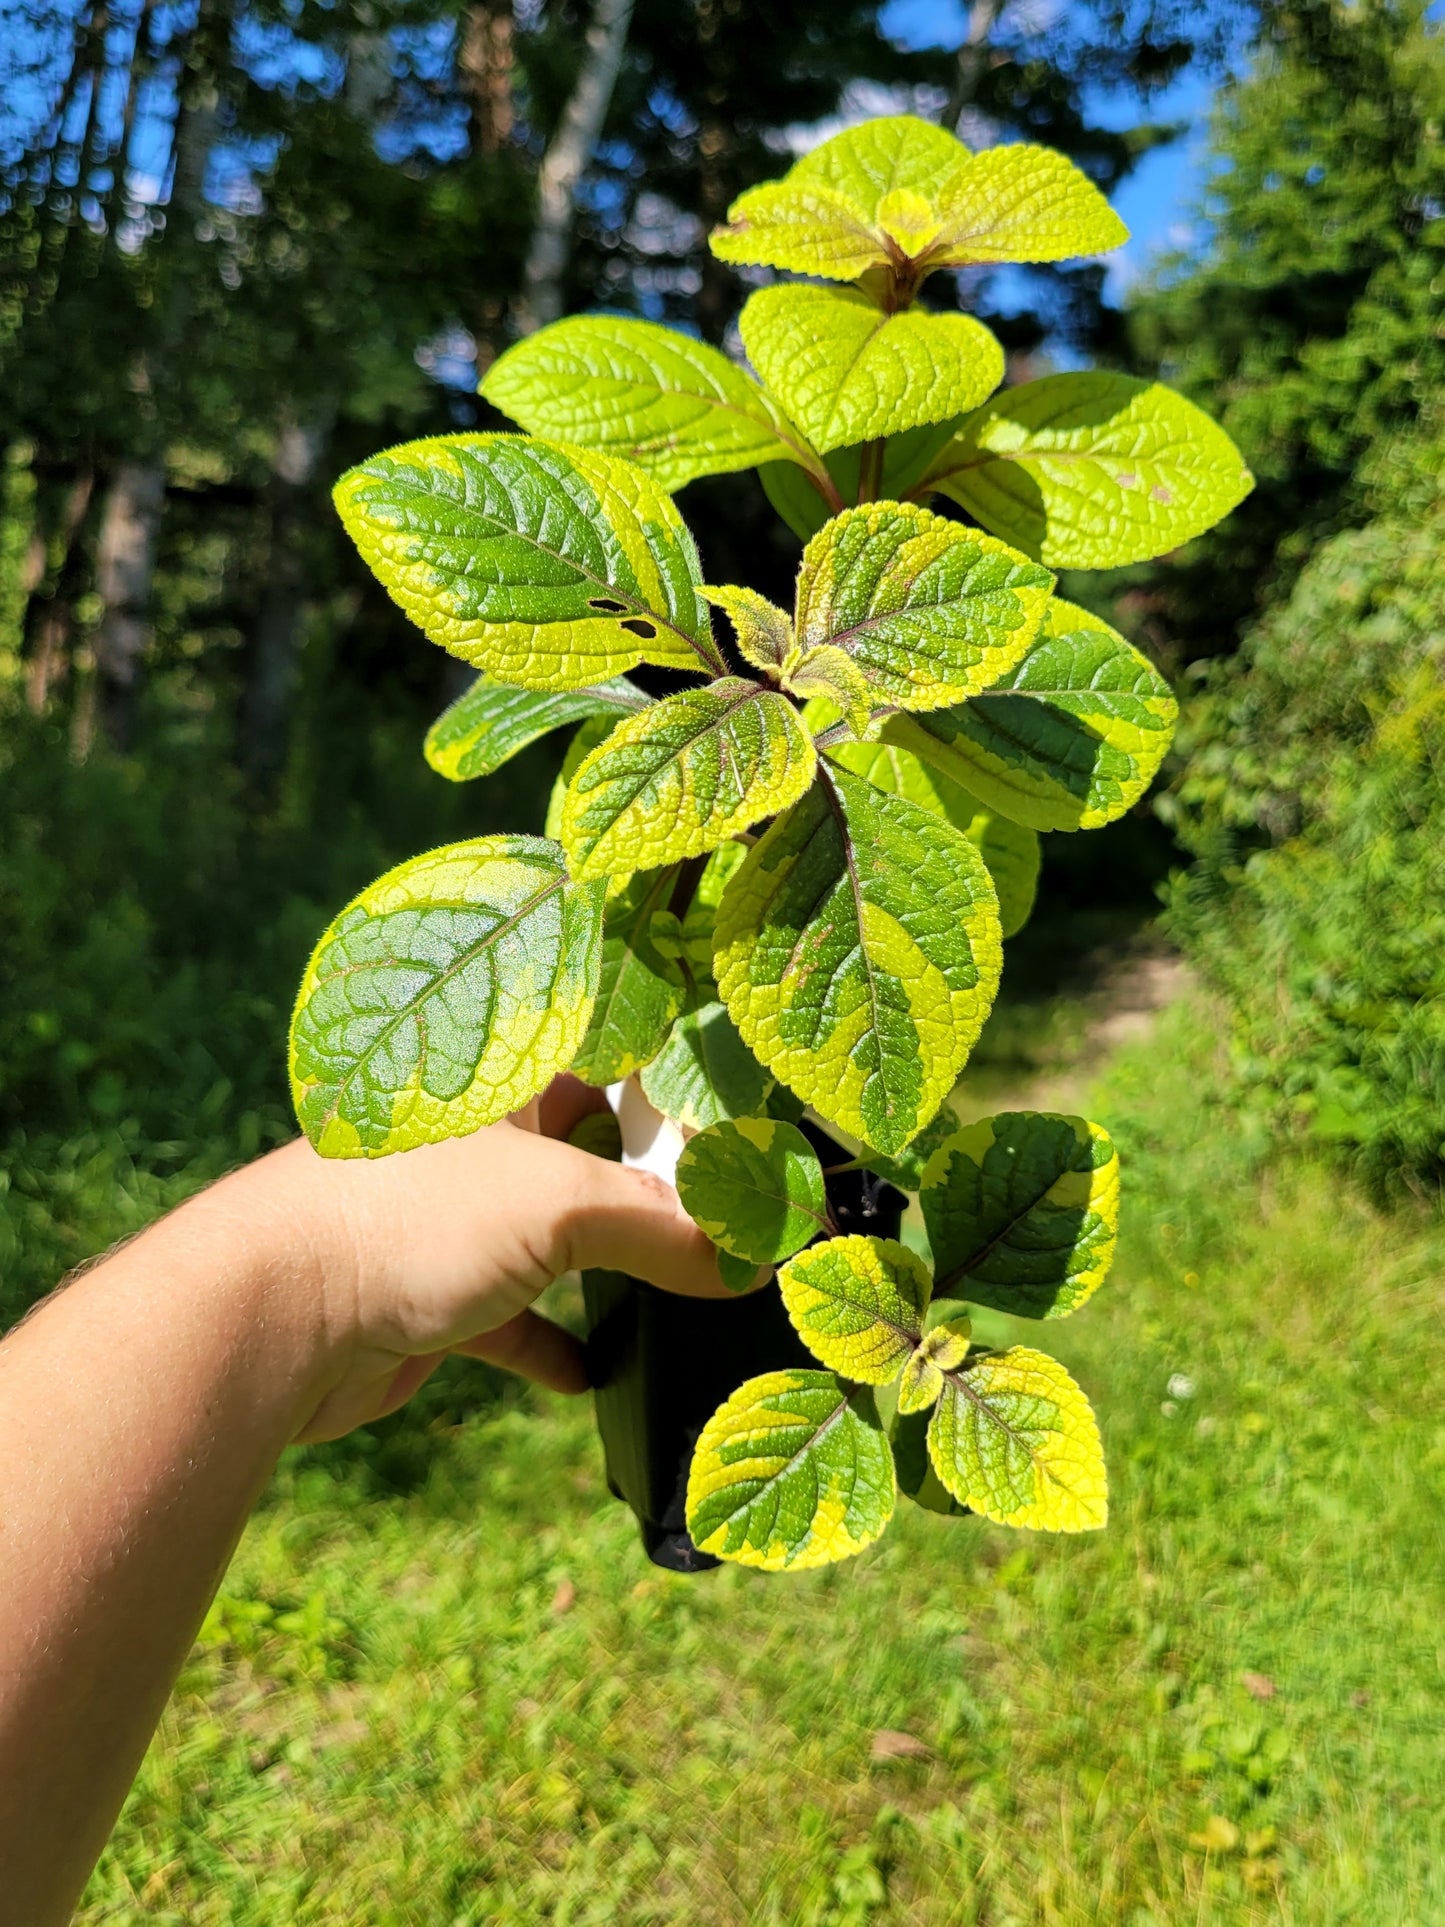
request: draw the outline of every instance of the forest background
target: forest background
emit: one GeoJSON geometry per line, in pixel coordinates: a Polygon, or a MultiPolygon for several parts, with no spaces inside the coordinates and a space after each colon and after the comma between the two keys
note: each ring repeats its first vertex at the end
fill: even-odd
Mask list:
{"type": "MultiPolygon", "coordinates": [[[[1122,626],[1175,680],[1185,708],[1177,749],[1154,796],[1107,833],[1047,838],[1039,914],[1011,947],[1001,1006],[978,1056],[983,1079],[1036,1076],[1084,1025],[1090,988],[1167,939],[1203,985],[1173,1031],[1175,1060],[1126,1074],[1143,1168],[1186,1201],[1230,1181],[1213,1255],[1255,1227],[1243,1264],[1299,1300],[1270,1237],[1301,1237],[1295,1188],[1324,1202],[1342,1169],[1356,1190],[1335,1272],[1376,1248],[1419,1270],[1445,1174],[1445,589],[1439,483],[1445,456],[1445,50],[1424,0],[1086,0],[788,0],[3,0],[0,43],[0,1319],[9,1320],[76,1263],[221,1170],[292,1132],[281,1048],[290,999],[314,931],[360,886],[407,852],[481,829],[538,829],[555,753],[539,744],[479,791],[442,784],[421,761],[423,730],[468,675],[409,631],[345,542],[328,500],[333,477],[375,449],[422,434],[505,425],[475,395],[477,377],[510,340],[560,313],[603,307],[672,322],[738,352],[735,318],[750,283],[708,256],[704,237],[737,194],[843,123],[888,110],[943,121],[973,145],[1027,138],[1063,149],[1111,195],[1187,140],[1204,140],[1197,211],[1167,256],[934,277],[929,299],[979,313],[1006,343],[1010,381],[1087,363],[1164,377],[1223,421],[1259,484],[1221,528],[1159,562],[1060,585],[1122,626]],[[1177,114],[1210,100],[1203,135],[1177,114]]],[[[746,579],[783,600],[798,554],[752,477],[699,481],[682,498],[712,580],[746,579]]],[[[1240,1919],[1275,1918],[1289,1867],[1245,1813],[1259,1738],[1223,1795],[1201,1767],[1181,1781],[1222,1822],[1193,1853],[1234,1863],[1240,1919]]],[[[400,1432],[324,1464],[355,1500],[420,1482],[432,1428],[495,1397],[447,1384],[400,1432]]],[[[823,1885],[817,1920],[886,1917],[888,1847],[868,1848],[853,1888],[823,1885]]],[[[1411,1448],[1420,1478],[1439,1480],[1445,1449],[1427,1424],[1411,1448]]],[[[1155,1868],[1100,1918],[1147,1919],[1155,1868]]],[[[1377,1893],[1356,1917],[1439,1919],[1377,1893]]],[[[1247,1318],[1227,1297],[1212,1313],[1242,1344],[1247,1318]]],[[[1178,1280],[1157,1239],[1140,1274],[1178,1280]]],[[[1340,1819],[1351,1865],[1377,1864],[1340,1819]]],[[[1033,1885],[1019,1919],[1050,1916],[1033,1885]]],[[[559,1464],[588,1449],[563,1428],[559,1464]]],[[[1393,1773],[1409,1750],[1397,1716],[1393,1773]]]]}

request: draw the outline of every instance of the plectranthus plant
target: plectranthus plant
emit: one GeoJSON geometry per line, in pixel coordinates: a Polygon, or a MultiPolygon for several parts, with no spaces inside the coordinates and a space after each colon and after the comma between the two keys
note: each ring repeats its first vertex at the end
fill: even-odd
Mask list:
{"type": "Polygon", "coordinates": [[[766,272],[739,320],[747,367],[693,337],[626,315],[571,316],[516,343],[489,368],[481,392],[522,432],[455,434],[394,447],[343,476],[335,500],[359,551],[412,623],[480,673],[427,735],[429,763],[454,782],[484,777],[549,730],[574,729],[541,835],[476,836],[398,865],[342,910],[310,958],[293,1021],[289,1064],[300,1123],[322,1155],[375,1157],[472,1130],[514,1111],[566,1070],[600,1087],[630,1080],[691,1139],[678,1171],[682,1199],[718,1245],[724,1283],[744,1291],[775,1265],[787,1310],[820,1369],[769,1374],[739,1387],[702,1433],[689,1491],[689,1529],[704,1551],[766,1568],[815,1565],[854,1553],[884,1528],[899,1490],[926,1505],[1028,1527],[1074,1531],[1102,1524],[1107,1503],[1098,1431],[1082,1392],[1041,1352],[974,1345],[969,1304],[1042,1319],[1074,1310],[1101,1279],[1114,1245],[1118,1166],[1104,1133],[1081,1119],[1012,1114],[961,1127],[950,1098],[998,990],[1003,945],[1033,908],[1041,832],[1096,829],[1128,811],[1151,782],[1171,738],[1176,704],[1150,661],[1099,617],[1055,595],[1056,570],[1113,567],[1169,551],[1218,521],[1252,485],[1236,449],[1204,413],[1160,384],[1085,370],[1005,388],[1002,348],[974,317],[920,304],[930,277],[973,265],[1093,256],[1128,238],[1103,196],[1061,155],[1025,144],[973,153],[937,127],[903,116],[846,130],[738,201],[710,243],[720,259],[766,272]],[[672,495],[696,477],[750,469],[803,545],[791,609],[741,584],[712,584],[672,495]],[[833,1235],[819,1163],[797,1127],[806,1111],[861,1165],[919,1195],[933,1268],[901,1244],[833,1235]]]}

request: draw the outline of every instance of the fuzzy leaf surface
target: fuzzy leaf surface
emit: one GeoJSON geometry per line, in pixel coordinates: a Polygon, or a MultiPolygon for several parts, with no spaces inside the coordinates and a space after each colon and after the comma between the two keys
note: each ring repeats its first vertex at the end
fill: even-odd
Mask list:
{"type": "Polygon", "coordinates": [[[931,1327],[905,1363],[899,1379],[897,1410],[904,1415],[925,1411],[934,1404],[943,1389],[943,1372],[959,1368],[967,1358],[971,1325],[965,1320],[956,1326],[945,1324],[931,1327]]]}
{"type": "Polygon", "coordinates": [[[806,1345],[822,1363],[850,1379],[882,1385],[895,1378],[922,1339],[923,1315],[930,1292],[930,1274],[920,1258],[897,1241],[851,1235],[831,1239],[801,1252],[779,1272],[779,1286],[788,1315],[806,1345]]]}
{"type": "Polygon", "coordinates": [[[1143,655],[1097,616],[1057,599],[1047,611],[1043,634],[1020,664],[969,703],[919,717],[890,716],[882,736],[974,793],[984,806],[1035,831],[1095,829],[1122,816],[1148,788],[1167,750],[1179,711],[1166,682],[1143,655]]]}
{"type": "Polygon", "coordinates": [[[562,817],[562,839],[574,875],[582,878],[662,865],[711,851],[736,832],[788,807],[812,783],[817,755],[795,707],[780,694],[744,678],[725,678],[700,689],[684,690],[625,720],[580,766],[571,783],[562,817]]]}
{"type": "Polygon", "coordinates": [[[609,315],[567,317],[519,341],[491,364],[479,392],[531,434],[604,451],[639,465],[670,493],[701,475],[736,471],[779,459],[817,466],[817,459],[747,373],[709,344],[649,321],[609,315]]]}
{"type": "Polygon", "coordinates": [[[886,1155],[898,1152],[927,1124],[953,1086],[994,998],[1001,962],[997,901],[987,870],[971,842],[929,813],[839,770],[830,774],[763,834],[727,887],[718,917],[715,960],[718,987],[744,1039],[763,1064],[819,1113],[886,1155]]]}
{"type": "Polygon", "coordinates": [[[947,706],[985,689],[1025,656],[1043,620],[1053,583],[1051,574],[995,539],[910,504],[875,502],[844,511],[826,524],[805,548],[798,579],[795,624],[800,649],[831,643],[849,653],[880,701],[920,710],[947,706]]]}
{"type": "Polygon", "coordinates": [[[1098,1289],[1114,1257],[1119,1207],[1119,1162],[1112,1142],[1100,1127],[1076,1116],[1051,1113],[1001,1113],[968,1126],[937,1149],[925,1170],[919,1194],[940,1290],[1020,1317],[1058,1318],[1076,1310],[1098,1289]]]}
{"type": "Polygon", "coordinates": [[[679,921],[661,908],[669,882],[649,877],[637,879],[626,894],[607,908],[598,993],[587,1032],[570,1069],[573,1075],[598,1088],[620,1082],[651,1061],[663,1047],[687,999],[686,977],[676,955],[682,946],[679,921]],[[676,949],[670,957],[659,941],[667,925],[676,938],[676,949]]]}
{"type": "Polygon", "coordinates": [[[973,842],[987,865],[998,895],[1002,935],[1005,941],[1025,926],[1035,904],[1042,853],[1036,832],[987,810],[964,787],[892,741],[841,743],[827,750],[828,760],[849,769],[890,794],[901,795],[944,818],[973,842]]]}
{"type": "Polygon", "coordinates": [[[793,630],[791,616],[757,592],[743,586],[707,586],[704,591],[710,602],[724,610],[732,622],[739,651],[748,662],[761,669],[774,669],[784,662],[793,649],[793,630]]]}
{"type": "Polygon", "coordinates": [[[501,683],[482,673],[468,690],[440,714],[427,733],[424,746],[427,763],[441,776],[460,782],[491,774],[517,753],[552,730],[596,716],[610,717],[613,721],[646,707],[652,699],[622,676],[595,688],[568,691],[541,691],[501,683]]]}
{"type": "Polygon", "coordinates": [[[668,495],[637,467],[601,452],[500,434],[443,437],[401,445],[349,471],[335,487],[336,505],[350,536],[389,594],[432,641],[506,682],[536,689],[580,689],[599,685],[644,660],[686,671],[719,668],[696,549],[668,495]]]}
{"type": "Polygon", "coordinates": [[[1069,1533],[1100,1528],[1107,1522],[1107,1479],[1099,1431],[1087,1399],[1065,1369],[1053,1359],[1029,1348],[1015,1347],[1001,1353],[982,1355],[962,1370],[947,1373],[926,1434],[930,1458],[940,1481],[962,1504],[1000,1524],[1069,1533]]]}
{"type": "Polygon", "coordinates": [[[586,1031],[598,984],[602,931],[602,887],[569,878],[557,845],[529,836],[490,836],[446,846],[392,869],[358,895],[327,929],[308,962],[292,1023],[289,1071],[298,1118],[311,1143],[325,1156],[377,1156],[473,1131],[519,1108],[569,1065],[586,1031]]]}
{"type": "Polygon", "coordinates": [[[815,1152],[797,1126],[765,1117],[745,1117],[717,1124],[697,1134],[685,1146],[677,1167],[677,1188],[685,1208],[704,1233],[719,1247],[756,1267],[788,1258],[824,1228],[827,1208],[821,1167],[815,1152]]]}
{"type": "Polygon", "coordinates": [[[753,293],[739,320],[743,342],[752,365],[816,448],[825,452],[961,415],[980,406],[1004,378],[1004,351],[990,331],[970,316],[914,309],[887,316],[861,292],[782,283],[753,293]]]}
{"type": "Polygon", "coordinates": [[[892,1459],[868,1388],[849,1386],[830,1372],[794,1370],[768,1373],[748,1381],[714,1413],[701,1434],[692,1460],[686,1500],[687,1527],[697,1547],[720,1558],[767,1570],[800,1570],[836,1562],[860,1552],[881,1534],[892,1515],[895,1499],[892,1459]]]}
{"type": "Polygon", "coordinates": [[[709,1002],[680,1016],[660,1054],[640,1074],[640,1084],[649,1101],[669,1118],[686,1127],[700,1130],[728,1118],[757,1115],[764,1107],[770,1078],[747,1047],[721,1002],[709,1002]]]}
{"type": "Polygon", "coordinates": [[[1091,181],[1061,153],[1041,146],[1009,143],[970,155],[938,189],[934,200],[940,229],[927,257],[935,267],[982,262],[1040,262],[1075,258],[1111,250],[1129,240],[1129,231],[1091,181]]]}
{"type": "Polygon", "coordinates": [[[1058,374],[1004,391],[971,415],[918,490],[938,489],[1002,538],[1054,568],[1106,568],[1147,559],[1177,547],[1219,521],[1249,493],[1254,481],[1231,439],[1202,410],[1162,385],[1106,371],[1058,374]]]}

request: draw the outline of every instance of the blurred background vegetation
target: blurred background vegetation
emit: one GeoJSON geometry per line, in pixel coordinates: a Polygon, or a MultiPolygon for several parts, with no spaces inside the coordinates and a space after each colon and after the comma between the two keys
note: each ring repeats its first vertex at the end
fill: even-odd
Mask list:
{"type": "MultiPolygon", "coordinates": [[[[438,1877],[418,1920],[1181,1921],[1439,1922],[1445,1907],[1410,1808],[1425,1640],[1414,1618],[1375,1635],[1391,1685],[1359,1684],[1339,1640],[1302,1663],[1316,1712],[1261,1710],[1228,1667],[1268,1648],[1289,1669],[1288,1617],[1305,1598],[1401,1600],[1409,1585],[1409,1491],[1439,1488],[1442,1440],[1428,1417],[1394,1420],[1387,1382],[1429,1382],[1423,1302],[1445,1155],[1445,520],[1445,50],[1425,0],[540,0],[3,0],[0,49],[0,1322],[89,1254],[292,1128],[282,1072],[288,1004],[314,933],[355,888],[415,849],[486,829],[538,829],[557,751],[543,744],[475,792],[429,774],[419,739],[467,675],[411,631],[351,553],[328,502],[334,476],[377,448],[421,434],[503,425],[474,394],[478,375],[512,338],[558,313],[603,306],[670,322],[732,347],[747,282],[709,257],[704,236],[739,192],[848,119],[913,110],[979,143],[1027,138],[1062,148],[1112,193],[1186,136],[1177,103],[1210,102],[1198,210],[1177,250],[1121,276],[1098,263],[934,277],[929,299],[974,310],[1001,334],[1012,380],[1089,362],[1162,376],[1222,419],[1259,481],[1223,527],[1159,562],[1060,585],[1124,627],[1173,677],[1185,708],[1177,749],[1155,796],[1107,833],[1047,839],[1044,887],[977,1060],[977,1090],[1036,1100],[1099,1055],[1098,991],[1161,941],[1179,946],[1202,987],[1155,1051],[1123,1060],[1121,1141],[1139,1173],[1134,1290],[1080,1354],[1125,1457],[1122,1535],[1107,1552],[1015,1558],[983,1530],[981,1579],[940,1541],[919,1612],[979,1618],[981,1641],[1038,1637],[1048,1668],[888,1718],[907,1681],[885,1641],[859,1719],[930,1728],[910,1796],[927,1823],[861,1798],[851,1754],[811,1766],[812,1888],[729,1861],[736,1905],[680,1899],[628,1913],[668,1856],[654,1843],[617,1876],[565,1858],[554,1837],[627,1826],[585,1774],[533,1791],[547,1878],[511,1887],[477,1846],[475,1913],[464,1870],[438,1877]],[[1198,1343],[1245,1388],[1215,1416],[1251,1466],[1236,1495],[1205,1429],[1163,1425],[1155,1356],[1187,1357],[1201,1273],[1211,1298],[1198,1343]],[[1114,1844],[1048,1856],[983,1735],[1021,1705],[1030,1786],[1068,1785],[1049,1824],[1114,1844]],[[1013,1857],[950,1904],[916,1869],[1006,1823],[1013,1857]],[[1329,1756],[1326,1710],[1351,1703],[1372,1732],[1329,1756]],[[1032,1728],[1063,1668],[1089,1706],[1032,1728]],[[1330,1500],[1285,1531],[1289,1478],[1330,1500]],[[1111,1780],[1109,1735],[1129,1730],[1144,1750],[1111,1780]],[[1107,1817],[1163,1812],[1147,1841],[1107,1817]],[[1338,1347],[1358,1345],[1379,1369],[1357,1382],[1338,1347]],[[1166,1835],[1195,1872],[1160,1871],[1166,1835]],[[1333,1440],[1374,1440],[1344,1466],[1333,1440]],[[1281,1805],[1287,1761],[1310,1767],[1281,1805]]],[[[281,1582],[282,1550],[358,1527],[447,1571],[474,1462],[520,1521],[562,1516],[462,1451],[448,1427],[499,1397],[473,1366],[371,1440],[290,1468],[197,1677],[200,1696],[277,1692],[302,1722],[405,1649],[395,1598],[333,1638],[326,1608],[281,1582]]],[[[195,1709],[158,1755],[139,1808],[146,1831],[109,1863],[95,1919],[249,1920],[179,1764],[197,1744],[229,1814],[290,1760],[303,1828],[341,1798],[333,1770],[266,1738],[218,1766],[195,1709]]],[[[565,1528],[605,1599],[588,1639],[633,1638],[624,1523],[600,1511],[585,1425],[542,1402],[534,1474],[567,1490],[565,1528]]],[[[798,554],[751,476],[695,483],[681,498],[711,577],[782,591],[798,554]]],[[[746,1608],[738,1666],[805,1733],[824,1705],[766,1671],[793,1618],[840,1612],[848,1579],[746,1608]]],[[[555,1531],[538,1566],[492,1526],[489,1553],[522,1587],[554,1584],[555,1531]]],[[[379,1760],[349,1781],[361,1857],[389,1769],[379,1760]]],[[[315,1919],[411,1920],[324,1882],[315,1919]]],[[[313,1916],[255,1875],[256,1920],[313,1916]]],[[[509,1629],[460,1614],[450,1637],[493,1643],[509,1629]]],[[[363,1581],[338,1550],[323,1584],[349,1597],[363,1581]]],[[[725,1783],[730,1740],[693,1736],[725,1783]]],[[[747,1754],[756,1823],[772,1768],[747,1754]]],[[[596,1711],[595,1748],[615,1747],[613,1701],[596,1711]]],[[[418,1745],[430,1714],[412,1706],[397,1744],[418,1745]]],[[[507,1402],[496,1434],[530,1466],[507,1402]]]]}

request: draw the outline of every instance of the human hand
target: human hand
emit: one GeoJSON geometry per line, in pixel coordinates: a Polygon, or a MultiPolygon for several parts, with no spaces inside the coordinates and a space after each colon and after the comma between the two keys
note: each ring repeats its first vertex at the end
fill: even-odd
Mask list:
{"type": "Polygon", "coordinates": [[[593,1266],[621,1270],[684,1296],[725,1297],[712,1246],[684,1211],[673,1188],[655,1176],[589,1155],[561,1141],[583,1115],[604,1105],[601,1094],[564,1077],[520,1114],[467,1136],[377,1160],[324,1160],[299,1139],[224,1182],[209,1196],[278,1221],[282,1247],[306,1252],[324,1333],[317,1405],[296,1436],[304,1442],[334,1438],[401,1406],[451,1351],[486,1359],[564,1393],[588,1389],[581,1349],[574,1338],[529,1308],[548,1282],[567,1270],[593,1266]]]}

